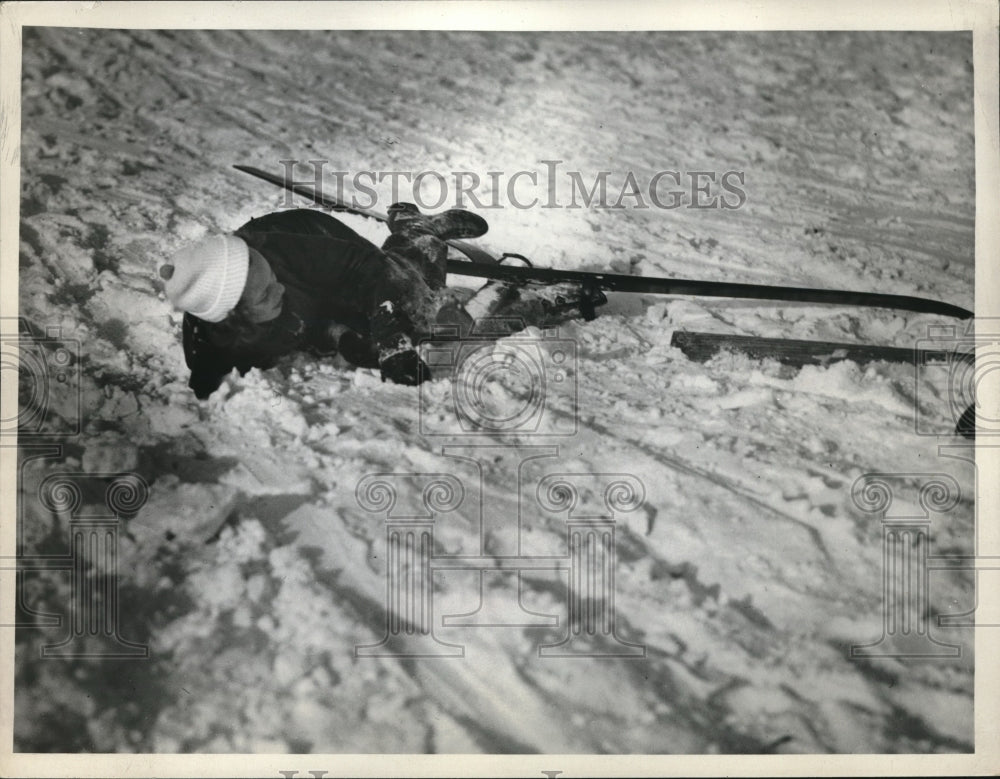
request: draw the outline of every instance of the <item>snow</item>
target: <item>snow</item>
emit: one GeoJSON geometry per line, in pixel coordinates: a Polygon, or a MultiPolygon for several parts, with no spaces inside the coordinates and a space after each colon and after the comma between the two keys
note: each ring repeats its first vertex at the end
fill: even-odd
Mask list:
{"type": "MultiPolygon", "coordinates": [[[[676,329],[912,347],[933,326],[954,323],[929,315],[753,301],[613,296],[596,321],[569,323],[557,335],[576,342],[577,362],[546,388],[544,426],[578,418],[573,436],[446,437],[421,431],[456,432],[452,379],[442,375],[421,389],[383,383],[375,372],[299,355],[266,372],[231,377],[203,404],[187,390],[178,318],[164,299],[155,266],[183,244],[281,207],[285,194],[230,169],[234,162],[278,169],[278,159],[330,159],[330,170],[546,171],[543,160],[560,160],[590,183],[604,169],[615,194],[629,170],[642,182],[658,171],[746,171],[743,209],[483,209],[491,227],[480,246],[525,254],[544,266],[918,294],[972,308],[974,271],[971,35],[926,33],[496,34],[132,31],[45,28],[24,31],[20,315],[79,341],[83,430],[58,456],[25,465],[25,543],[34,553],[66,540],[68,525],[32,500],[34,486],[54,471],[137,472],[150,486],[149,502],[128,523],[120,546],[121,634],[150,645],[150,660],[80,659],[63,663],[39,660],[39,646],[58,640],[59,629],[18,630],[16,748],[23,751],[720,753],[969,751],[974,743],[972,630],[931,627],[936,639],[962,647],[959,658],[849,658],[849,645],[875,642],[882,632],[882,528],[851,501],[852,484],[866,472],[896,473],[897,499],[918,515],[921,474],[946,473],[959,482],[963,497],[951,513],[932,516],[932,554],[972,553],[972,465],[937,453],[953,437],[916,434],[914,397],[933,397],[909,366],[844,362],[795,370],[726,353],[700,365],[669,345],[676,329]],[[437,637],[466,648],[463,658],[355,657],[355,646],[378,643],[385,633],[386,519],[359,508],[354,488],[370,473],[457,474],[467,490],[462,507],[436,520],[437,553],[470,554],[522,545],[529,555],[566,555],[565,516],[518,506],[546,474],[630,474],[645,486],[643,506],[617,518],[617,635],[647,648],[644,658],[542,658],[536,647],[561,641],[566,618],[566,572],[533,570],[487,577],[483,596],[494,605],[521,598],[529,613],[559,616],[562,627],[446,628],[437,637]],[[511,467],[512,454],[470,463],[442,446],[558,446],[558,455],[511,467]],[[477,505],[490,514],[481,539],[477,505]]],[[[436,615],[475,611],[481,577],[473,570],[434,573],[436,615]]],[[[932,572],[932,613],[961,614],[974,606],[972,576],[959,572],[932,572]]],[[[56,573],[27,576],[31,607],[63,613],[70,582],[56,573]]],[[[526,384],[515,375],[499,375],[486,386],[492,415],[515,414],[526,384]]],[[[552,364],[555,346],[534,330],[497,348],[552,364]]],[[[49,426],[73,420],[73,393],[57,384],[49,426]]],[[[348,225],[379,243],[384,227],[347,215],[348,225]]],[[[946,430],[950,408],[928,401],[923,411],[946,430]]],[[[399,505],[423,506],[415,481],[399,505]]]]}

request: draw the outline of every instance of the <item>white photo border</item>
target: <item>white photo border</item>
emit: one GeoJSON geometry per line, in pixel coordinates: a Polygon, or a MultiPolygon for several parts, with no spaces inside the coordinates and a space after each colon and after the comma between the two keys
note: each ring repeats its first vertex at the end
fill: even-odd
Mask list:
{"type": "MultiPolygon", "coordinates": [[[[998,121],[998,6],[995,0],[914,0],[815,2],[788,0],[676,2],[593,0],[425,0],[398,0],[394,2],[168,2],[4,3],[0,11],[0,309],[5,317],[18,316],[18,242],[21,46],[23,26],[204,29],[409,29],[546,31],[647,30],[972,30],[974,54],[976,194],[976,312],[979,317],[1000,316],[1000,236],[995,217],[1000,210],[1000,129],[998,121]]],[[[975,717],[975,753],[939,755],[744,755],[738,756],[464,755],[46,755],[13,753],[13,630],[0,631],[0,776],[201,776],[282,776],[282,772],[297,768],[299,777],[326,770],[328,776],[439,776],[443,775],[540,776],[557,772],[562,776],[873,775],[980,775],[1000,772],[1000,670],[997,631],[981,630],[976,632],[975,717]]],[[[15,452],[3,448],[0,459],[0,556],[14,556],[15,452]]],[[[1000,523],[984,521],[1000,517],[1000,480],[980,484],[976,498],[980,530],[996,549],[1000,523]]],[[[0,623],[11,623],[14,610],[12,571],[0,571],[0,623]]],[[[1000,472],[1000,452],[979,445],[976,455],[980,473],[1000,472]]],[[[984,398],[996,419],[1000,398],[984,398]]],[[[0,399],[5,408],[17,402],[16,396],[0,399]]],[[[995,601],[1000,593],[981,593],[995,601]]]]}

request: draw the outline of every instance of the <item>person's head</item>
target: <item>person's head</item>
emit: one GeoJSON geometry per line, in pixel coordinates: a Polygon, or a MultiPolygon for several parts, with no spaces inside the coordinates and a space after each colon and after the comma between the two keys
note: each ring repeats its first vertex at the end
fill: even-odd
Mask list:
{"type": "Polygon", "coordinates": [[[250,321],[260,323],[274,319],[280,313],[284,288],[278,281],[266,260],[237,236],[223,235],[209,237],[182,249],[159,268],[159,275],[164,280],[166,295],[176,307],[208,322],[221,322],[239,305],[241,311],[250,321]]]}

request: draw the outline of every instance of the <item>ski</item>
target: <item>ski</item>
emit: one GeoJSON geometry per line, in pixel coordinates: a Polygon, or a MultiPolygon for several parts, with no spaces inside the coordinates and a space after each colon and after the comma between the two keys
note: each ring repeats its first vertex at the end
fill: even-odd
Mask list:
{"type": "MultiPolygon", "coordinates": [[[[882,361],[915,365],[975,363],[975,352],[896,348],[871,345],[772,338],[690,331],[675,331],[671,338],[671,346],[678,348],[691,360],[703,363],[722,351],[729,351],[744,354],[753,359],[772,358],[783,364],[799,368],[809,365],[825,366],[835,362],[850,360],[862,365],[882,361]]],[[[955,427],[954,433],[975,441],[976,423],[975,403],[965,409],[955,427]]]]}
{"type": "Polygon", "coordinates": [[[958,306],[940,301],[904,295],[711,281],[624,275],[584,271],[576,271],[448,261],[448,271],[456,274],[515,282],[529,282],[548,283],[573,282],[607,291],[636,293],[738,298],[883,308],[945,315],[965,319],[972,318],[973,312],[958,306]]]}
{"type": "Polygon", "coordinates": [[[974,352],[962,352],[891,347],[871,345],[761,337],[677,330],[672,335],[671,346],[678,348],[692,361],[704,362],[723,351],[739,352],[755,359],[772,358],[783,364],[799,367],[810,365],[824,366],[837,361],[850,360],[862,365],[880,361],[923,365],[929,362],[949,364],[957,362],[974,362],[974,352]]]}
{"type": "MultiPolygon", "coordinates": [[[[641,276],[504,265],[489,253],[463,241],[447,242],[469,258],[470,262],[449,260],[446,269],[451,273],[467,276],[508,281],[514,283],[534,282],[543,284],[573,282],[604,291],[708,297],[720,297],[882,308],[936,314],[966,319],[973,317],[973,312],[949,303],[907,295],[741,283],[641,276]]],[[[335,198],[316,192],[311,186],[299,184],[251,166],[235,165],[237,169],[309,198],[326,209],[348,212],[385,221],[386,215],[371,210],[352,207],[335,198]]]]}

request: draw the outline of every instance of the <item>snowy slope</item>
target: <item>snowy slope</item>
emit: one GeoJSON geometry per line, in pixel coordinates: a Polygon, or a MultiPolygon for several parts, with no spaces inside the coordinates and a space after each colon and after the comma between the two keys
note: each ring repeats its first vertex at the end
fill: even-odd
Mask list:
{"type": "MultiPolygon", "coordinates": [[[[137,472],[151,490],[120,544],[121,635],[150,645],[150,660],[40,661],[38,648],[61,635],[57,629],[19,630],[16,748],[28,751],[602,752],[619,753],[965,751],[972,747],[972,631],[934,628],[937,639],[962,647],[961,657],[850,659],[849,645],[874,643],[882,633],[882,527],[851,500],[852,484],[867,472],[895,473],[896,500],[917,506],[923,473],[948,473],[962,489],[956,509],[932,519],[933,554],[972,552],[973,468],[937,449],[962,439],[916,435],[913,402],[930,392],[908,366],[839,364],[795,371],[730,355],[696,364],[668,344],[676,329],[912,346],[930,327],[954,322],[928,315],[723,300],[615,298],[595,322],[567,324],[558,336],[576,341],[578,361],[545,398],[552,415],[572,415],[574,387],[580,411],[575,436],[471,441],[520,445],[478,469],[441,447],[467,441],[422,435],[420,420],[449,417],[452,383],[441,377],[424,391],[381,383],[375,373],[303,357],[230,381],[205,404],[187,390],[178,317],[165,301],[154,272],[157,260],[210,230],[227,230],[280,206],[285,195],[229,168],[236,161],[278,170],[278,159],[328,159],[339,170],[543,171],[542,160],[559,160],[589,181],[601,170],[646,180],[657,171],[745,171],[747,202],[743,209],[484,209],[492,227],[481,246],[526,254],[546,266],[919,294],[973,307],[972,38],[956,34],[520,34],[169,32],[28,30],[24,39],[20,311],[37,329],[55,325],[82,345],[83,434],[23,470],[24,541],[29,555],[65,547],[68,522],[35,499],[38,483],[55,471],[137,472]],[[566,555],[565,517],[524,507],[540,478],[559,473],[633,475],[646,489],[642,506],[617,522],[616,606],[618,637],[647,649],[642,658],[541,658],[537,646],[559,642],[566,625],[567,574],[542,570],[488,575],[484,599],[559,617],[559,626],[443,627],[440,639],[466,647],[464,658],[356,658],[355,645],[377,643],[385,631],[385,524],[355,500],[358,482],[371,473],[455,473],[472,501],[434,527],[440,553],[566,555]],[[559,446],[554,456],[515,465],[530,446],[559,446]]],[[[480,574],[468,570],[435,573],[437,614],[475,611],[480,574]]],[[[931,612],[960,615],[975,604],[970,574],[932,573],[931,612]]],[[[60,573],[26,576],[26,601],[38,610],[65,612],[69,583],[60,573]]],[[[523,387],[501,376],[489,387],[495,403],[516,406],[523,387]]],[[[940,398],[923,410],[945,428],[950,411],[940,398]]],[[[382,227],[347,216],[352,227],[380,242],[382,227]]],[[[71,410],[56,387],[55,409],[71,410]]]]}

